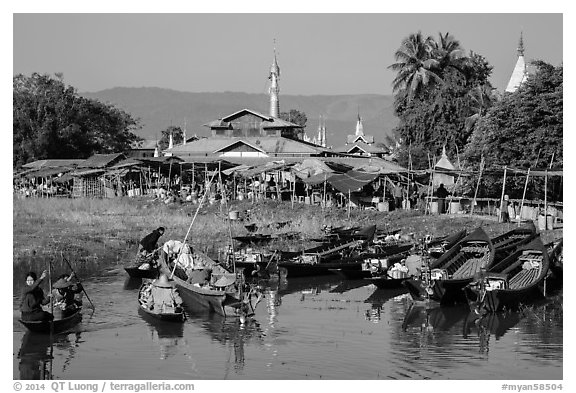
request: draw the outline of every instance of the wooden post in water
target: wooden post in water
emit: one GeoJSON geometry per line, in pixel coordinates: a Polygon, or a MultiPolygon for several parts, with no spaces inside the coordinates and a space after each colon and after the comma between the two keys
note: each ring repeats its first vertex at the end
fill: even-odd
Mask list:
{"type": "Polygon", "coordinates": [[[507,166],[505,166],[504,169],[503,183],[501,196],[500,203],[500,215],[498,218],[498,222],[502,222],[503,213],[503,208],[505,192],[506,179],[507,173],[507,166]]]}
{"type": "Polygon", "coordinates": [[[480,165],[480,171],[479,176],[476,187],[474,197],[472,202],[470,216],[472,216],[473,215],[474,207],[475,206],[478,192],[479,186],[481,180],[484,167],[484,157],[482,154],[480,165]]]}
{"type": "Polygon", "coordinates": [[[523,194],[521,202],[520,210],[519,214],[519,218],[517,226],[519,226],[521,225],[522,217],[522,212],[524,204],[525,197],[527,189],[530,173],[531,168],[528,168],[525,185],[524,187],[523,194]]]}
{"type": "Polygon", "coordinates": [[[544,216],[545,226],[545,230],[549,229],[553,229],[552,228],[548,228],[547,211],[547,175],[548,169],[546,169],[545,171],[545,175],[544,194],[544,216]]]}
{"type": "Polygon", "coordinates": [[[350,219],[351,211],[351,192],[349,188],[348,195],[348,219],[350,219]]]}

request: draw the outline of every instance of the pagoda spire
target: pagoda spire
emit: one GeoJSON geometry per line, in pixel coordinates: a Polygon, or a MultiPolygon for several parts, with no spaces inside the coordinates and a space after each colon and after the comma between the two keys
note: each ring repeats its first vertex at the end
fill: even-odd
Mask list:
{"type": "Polygon", "coordinates": [[[524,55],[525,47],[524,49],[523,35],[521,31],[519,42],[517,49],[518,56],[516,64],[505,90],[507,92],[515,92],[526,79],[527,77],[527,70],[524,55]]]}
{"type": "Polygon", "coordinates": [[[357,136],[363,136],[364,134],[363,130],[362,119],[359,112],[359,107],[358,109],[358,113],[356,129],[355,134],[357,136]]]}
{"type": "MultiPolygon", "coordinates": [[[[274,44],[274,56],[272,66],[271,66],[269,78],[271,82],[269,87],[270,101],[270,116],[278,118],[280,111],[279,106],[279,85],[280,69],[278,65],[276,54],[276,49],[274,44]]],[[[275,39],[274,42],[275,45],[275,39]]]]}
{"type": "Polygon", "coordinates": [[[182,137],[183,135],[183,140],[182,144],[185,145],[186,143],[187,136],[186,135],[186,119],[184,119],[184,126],[183,133],[182,137]]]}

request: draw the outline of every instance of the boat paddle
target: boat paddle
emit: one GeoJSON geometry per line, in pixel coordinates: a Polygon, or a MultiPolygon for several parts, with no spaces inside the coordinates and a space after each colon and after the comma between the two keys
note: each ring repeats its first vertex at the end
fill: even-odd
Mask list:
{"type": "MultiPolygon", "coordinates": [[[[62,258],[67,264],[71,270],[75,275],[79,282],[81,282],[80,278],[78,276],[74,270],[71,264],[64,256],[62,250],[61,253],[62,258]]],[[[95,307],[87,293],[83,285],[82,288],[82,289],[91,306],[94,311],[95,309],[95,307]]]]}

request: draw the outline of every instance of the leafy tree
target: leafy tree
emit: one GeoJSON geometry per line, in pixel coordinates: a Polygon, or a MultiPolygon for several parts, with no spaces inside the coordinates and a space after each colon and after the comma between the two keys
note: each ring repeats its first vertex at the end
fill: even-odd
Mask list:
{"type": "MultiPolygon", "coordinates": [[[[465,157],[470,166],[477,166],[483,154],[488,169],[494,168],[511,167],[522,168],[549,167],[552,162],[552,168],[561,168],[563,164],[563,66],[555,67],[542,61],[536,61],[532,63],[536,70],[515,93],[507,93],[487,111],[486,116],[477,124],[470,142],[466,148],[465,157]]],[[[507,181],[507,189],[521,195],[524,179],[507,181]]],[[[501,186],[501,180],[496,180],[493,185],[496,190],[501,186]]]]}
{"type": "Polygon", "coordinates": [[[140,139],[132,132],[139,128],[138,122],[128,114],[113,106],[79,96],[74,88],[63,83],[62,74],[56,74],[55,78],[45,75],[34,73],[29,77],[20,74],[13,77],[13,165],[16,167],[35,160],[46,159],[63,159],[86,158],[96,153],[105,153],[122,152],[129,148],[131,143],[140,139]]]}
{"type": "Polygon", "coordinates": [[[183,132],[181,128],[176,126],[170,126],[161,132],[162,136],[158,144],[161,150],[167,149],[169,144],[169,137],[172,133],[174,147],[175,146],[183,142],[183,132]]]}
{"type": "Polygon", "coordinates": [[[433,46],[433,37],[428,37],[424,38],[420,32],[416,34],[412,34],[403,41],[400,48],[394,54],[396,62],[388,67],[398,73],[393,82],[393,92],[401,91],[404,99],[411,100],[420,94],[421,90],[436,83],[442,83],[441,77],[437,74],[436,70],[439,64],[437,59],[433,58],[432,54],[433,46]]]}
{"type": "Polygon", "coordinates": [[[299,125],[303,128],[307,127],[306,126],[307,121],[307,117],[305,113],[294,109],[292,109],[288,112],[282,112],[279,114],[279,118],[283,120],[291,122],[299,125]]]}
{"type": "Polygon", "coordinates": [[[400,164],[409,165],[409,158],[414,168],[427,168],[445,146],[449,154],[453,155],[462,150],[468,142],[476,121],[484,114],[493,101],[492,88],[488,81],[492,68],[483,57],[473,52],[468,56],[464,56],[460,43],[448,33],[440,34],[437,42],[431,37],[424,39],[420,33],[407,37],[395,55],[397,62],[388,67],[398,72],[393,84],[395,92],[395,112],[400,121],[395,130],[395,134],[401,145],[398,153],[400,164]]]}

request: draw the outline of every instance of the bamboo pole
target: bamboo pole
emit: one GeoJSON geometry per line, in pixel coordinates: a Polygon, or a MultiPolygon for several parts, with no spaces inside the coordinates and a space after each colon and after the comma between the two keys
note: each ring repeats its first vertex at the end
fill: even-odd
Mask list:
{"type": "Polygon", "coordinates": [[[348,219],[350,219],[351,211],[351,192],[349,188],[348,195],[348,219]]]}
{"type": "Polygon", "coordinates": [[[432,166],[429,153],[428,154],[428,159],[429,163],[430,175],[428,185],[427,195],[426,202],[425,211],[424,213],[425,215],[430,213],[430,208],[432,192],[433,185],[434,169],[432,166]]]}
{"type": "Polygon", "coordinates": [[[293,172],[294,180],[295,181],[291,182],[292,188],[292,201],[291,206],[293,210],[294,208],[294,201],[296,196],[295,195],[296,178],[296,174],[294,173],[293,172]]]}
{"type": "Polygon", "coordinates": [[[507,166],[504,167],[503,183],[501,196],[500,203],[500,217],[498,217],[498,222],[502,222],[503,213],[503,208],[505,192],[506,179],[507,173],[507,166]]]}
{"type": "Polygon", "coordinates": [[[474,197],[472,203],[470,215],[471,216],[473,215],[474,207],[476,203],[477,196],[480,182],[482,177],[484,166],[484,156],[482,156],[480,164],[480,171],[479,176],[476,187],[474,197]]]}
{"type": "Polygon", "coordinates": [[[522,225],[521,224],[522,218],[522,212],[524,204],[525,197],[527,189],[530,173],[530,168],[528,168],[525,185],[524,187],[523,194],[521,202],[520,210],[519,215],[518,226],[522,225]]]}
{"type": "Polygon", "coordinates": [[[324,177],[323,192],[323,199],[322,210],[324,210],[326,203],[326,186],[327,180],[327,176],[326,172],[324,177]]]}
{"type": "Polygon", "coordinates": [[[547,211],[547,181],[548,175],[547,177],[548,169],[546,169],[545,174],[544,194],[544,213],[545,227],[544,225],[545,230],[549,229],[553,229],[552,228],[548,228],[547,211]]]}

